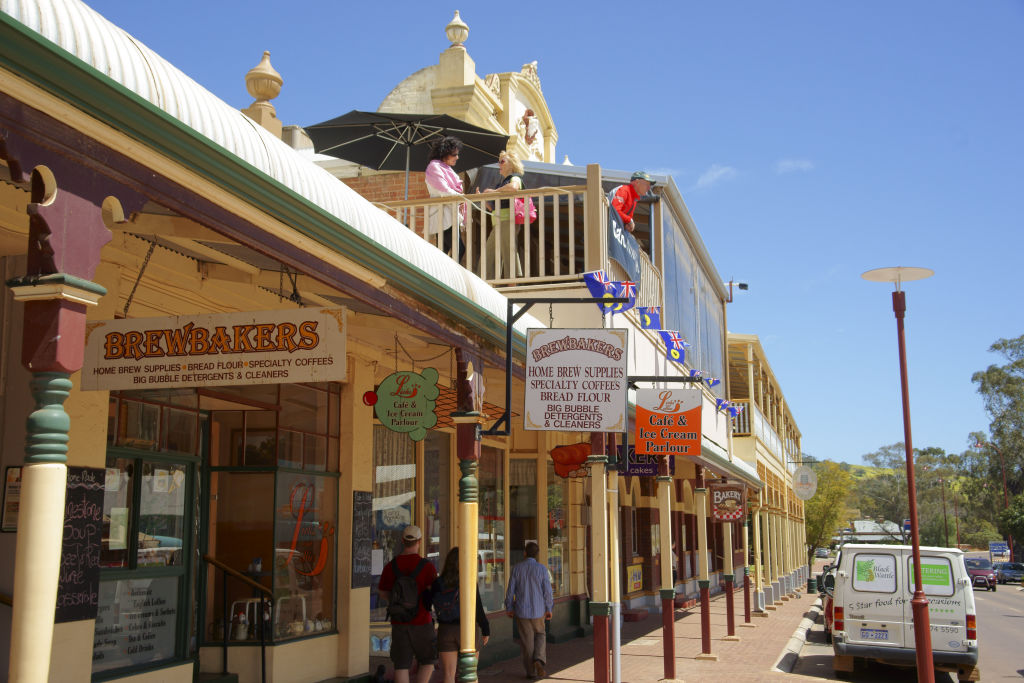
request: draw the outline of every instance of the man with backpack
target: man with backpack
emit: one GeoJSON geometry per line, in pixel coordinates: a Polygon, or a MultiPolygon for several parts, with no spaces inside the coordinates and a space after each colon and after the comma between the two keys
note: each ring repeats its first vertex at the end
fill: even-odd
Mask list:
{"type": "Polygon", "coordinates": [[[419,554],[422,532],[418,526],[408,525],[402,532],[403,551],[383,568],[378,587],[380,597],[388,602],[387,612],[392,624],[392,639],[390,656],[395,668],[395,683],[409,683],[409,672],[414,656],[419,664],[417,683],[428,683],[433,673],[437,659],[436,636],[428,602],[425,598],[437,575],[434,565],[419,554]]]}

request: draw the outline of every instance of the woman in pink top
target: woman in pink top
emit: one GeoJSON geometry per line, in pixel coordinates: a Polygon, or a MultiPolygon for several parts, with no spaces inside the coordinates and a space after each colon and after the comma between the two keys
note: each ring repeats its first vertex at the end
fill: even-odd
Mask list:
{"type": "MultiPolygon", "coordinates": [[[[425,180],[429,195],[433,197],[439,197],[463,194],[463,184],[452,168],[458,161],[462,145],[461,141],[457,138],[449,136],[438,141],[432,147],[425,180]]],[[[466,213],[465,203],[459,203],[457,212],[454,203],[429,206],[427,213],[426,237],[430,237],[439,232],[443,233],[442,250],[461,261],[464,257],[465,246],[462,237],[462,227],[466,213]],[[458,252],[451,254],[454,227],[458,229],[458,252]]]]}

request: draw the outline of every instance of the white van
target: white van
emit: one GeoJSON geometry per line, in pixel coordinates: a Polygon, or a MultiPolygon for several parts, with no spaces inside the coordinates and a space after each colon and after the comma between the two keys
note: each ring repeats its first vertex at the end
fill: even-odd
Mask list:
{"type": "MultiPolygon", "coordinates": [[[[834,670],[840,674],[853,671],[856,659],[868,659],[899,666],[915,666],[916,659],[911,600],[913,596],[913,562],[911,546],[847,544],[842,547],[836,567],[824,577],[826,596],[826,622],[830,625],[834,654],[834,670]]],[[[950,548],[921,547],[922,581],[928,601],[933,658],[936,670],[956,672],[959,681],[979,681],[976,609],[971,581],[966,571],[962,551],[950,548]]]]}

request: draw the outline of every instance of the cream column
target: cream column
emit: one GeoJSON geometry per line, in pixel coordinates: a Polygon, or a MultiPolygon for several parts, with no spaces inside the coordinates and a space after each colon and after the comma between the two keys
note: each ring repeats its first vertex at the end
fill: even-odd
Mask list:
{"type": "MultiPolygon", "coordinates": [[[[373,457],[360,457],[356,444],[369,444],[372,452],[374,426],[371,420],[359,419],[365,415],[366,407],[360,399],[364,391],[374,388],[375,382],[372,364],[351,358],[348,367],[349,380],[342,390],[340,408],[341,414],[340,425],[341,463],[339,482],[339,507],[342,512],[347,505],[354,507],[355,492],[373,492],[373,457]]],[[[338,637],[337,670],[340,677],[353,677],[365,672],[369,659],[370,632],[368,619],[371,591],[376,591],[376,586],[352,588],[352,562],[338,562],[337,619],[338,637]]],[[[338,517],[338,539],[352,539],[352,515],[341,512],[338,517]]]]}
{"type": "Polygon", "coordinates": [[[698,567],[698,582],[701,606],[701,629],[702,651],[696,659],[717,660],[717,655],[712,654],[711,649],[710,626],[710,603],[707,534],[707,494],[702,467],[698,465],[696,469],[696,486],[694,492],[694,503],[697,513],[698,567]]]}
{"type": "Polygon", "coordinates": [[[770,513],[764,500],[760,511],[764,548],[763,554],[764,560],[764,588],[766,609],[775,610],[774,603],[776,594],[774,586],[775,577],[774,570],[773,536],[770,513]]]}
{"type": "Polygon", "coordinates": [[[765,592],[764,571],[762,566],[761,513],[762,506],[758,505],[752,511],[754,550],[754,580],[753,584],[755,591],[755,613],[764,616],[765,596],[765,592]]]}

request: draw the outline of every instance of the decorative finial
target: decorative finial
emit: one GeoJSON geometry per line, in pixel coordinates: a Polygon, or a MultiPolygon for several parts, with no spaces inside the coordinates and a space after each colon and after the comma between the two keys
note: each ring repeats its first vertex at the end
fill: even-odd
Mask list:
{"type": "Polygon", "coordinates": [[[248,72],[245,78],[247,90],[258,102],[265,102],[278,96],[282,87],[283,81],[280,75],[270,64],[270,51],[265,51],[259,64],[248,72]]]}
{"type": "Polygon", "coordinates": [[[456,10],[454,17],[451,22],[447,25],[445,30],[447,38],[451,41],[451,47],[463,46],[464,41],[468,38],[469,32],[469,26],[462,21],[458,10],[456,10]]]}

